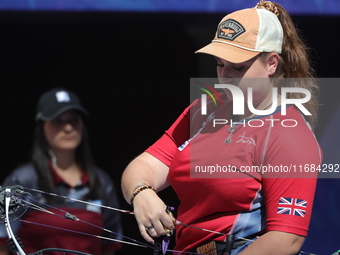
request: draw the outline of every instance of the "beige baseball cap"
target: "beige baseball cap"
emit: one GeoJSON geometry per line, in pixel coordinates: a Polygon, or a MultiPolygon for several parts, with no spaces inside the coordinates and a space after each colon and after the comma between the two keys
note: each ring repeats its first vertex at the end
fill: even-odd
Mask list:
{"type": "Polygon", "coordinates": [[[233,63],[242,63],[254,57],[262,52],[275,52],[280,54],[282,49],[283,34],[283,30],[280,22],[275,14],[265,9],[250,8],[234,12],[224,17],[219,24],[214,38],[211,43],[195,52],[196,53],[206,53],[226,60],[233,63]]]}

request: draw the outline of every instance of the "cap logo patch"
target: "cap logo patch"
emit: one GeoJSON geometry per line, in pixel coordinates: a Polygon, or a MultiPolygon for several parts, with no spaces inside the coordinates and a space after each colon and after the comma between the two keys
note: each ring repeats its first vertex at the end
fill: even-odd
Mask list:
{"type": "Polygon", "coordinates": [[[68,92],[64,91],[60,91],[56,93],[56,98],[59,103],[64,102],[69,102],[71,101],[68,92]]]}
{"type": "Polygon", "coordinates": [[[238,22],[232,19],[229,19],[224,21],[219,25],[218,32],[218,38],[220,38],[233,41],[233,40],[246,31],[242,25],[238,22]]]}

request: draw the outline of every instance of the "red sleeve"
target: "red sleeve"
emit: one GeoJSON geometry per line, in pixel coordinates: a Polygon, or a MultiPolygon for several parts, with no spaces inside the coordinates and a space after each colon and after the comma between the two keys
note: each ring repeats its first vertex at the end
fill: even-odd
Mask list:
{"type": "Polygon", "coordinates": [[[273,130],[273,134],[268,144],[268,151],[265,160],[265,165],[286,167],[286,170],[290,169],[289,172],[280,171],[273,175],[268,173],[263,175],[263,188],[266,207],[267,220],[266,218],[267,231],[281,231],[306,236],[308,231],[312,210],[318,172],[312,169],[318,166],[322,163],[322,153],[313,133],[302,119],[296,127],[292,128],[282,128],[279,130],[273,130]]]}
{"type": "Polygon", "coordinates": [[[169,129],[165,131],[165,134],[146,150],[146,151],[160,160],[165,164],[169,166],[175,154],[178,150],[179,145],[180,146],[188,140],[190,135],[190,105],[182,113],[172,125],[169,129]]]}

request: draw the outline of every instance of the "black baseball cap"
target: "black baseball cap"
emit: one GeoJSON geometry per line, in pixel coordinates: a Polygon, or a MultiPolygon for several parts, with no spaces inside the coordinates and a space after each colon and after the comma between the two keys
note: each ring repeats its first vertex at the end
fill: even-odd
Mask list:
{"type": "Polygon", "coordinates": [[[37,106],[35,120],[49,121],[54,119],[64,112],[71,109],[78,110],[84,115],[87,116],[89,112],[84,108],[82,106],[79,98],[76,94],[71,91],[64,88],[55,88],[42,94],[39,99],[37,106]]]}

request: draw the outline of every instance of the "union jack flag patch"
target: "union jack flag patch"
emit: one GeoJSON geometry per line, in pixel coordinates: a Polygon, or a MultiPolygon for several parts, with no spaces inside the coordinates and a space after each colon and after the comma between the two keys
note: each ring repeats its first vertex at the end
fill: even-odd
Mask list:
{"type": "Polygon", "coordinates": [[[306,213],[307,201],[305,200],[294,198],[292,198],[280,197],[279,201],[278,205],[279,203],[277,214],[295,215],[296,216],[304,217],[306,213]]]}

